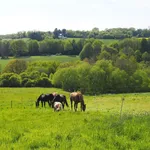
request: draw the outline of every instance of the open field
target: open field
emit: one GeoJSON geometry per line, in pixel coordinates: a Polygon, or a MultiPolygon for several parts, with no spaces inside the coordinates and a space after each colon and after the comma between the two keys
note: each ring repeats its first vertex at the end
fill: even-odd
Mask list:
{"type": "MultiPolygon", "coordinates": [[[[114,42],[118,42],[120,40],[116,39],[97,39],[99,40],[103,42],[103,43],[107,45],[108,44],[110,44],[114,42]]],[[[72,40],[74,39],[75,40],[83,39],[81,38],[66,38],[72,40]]],[[[89,39],[88,37],[87,40],[89,39]]]]}
{"type": "Polygon", "coordinates": [[[23,59],[27,61],[53,61],[66,62],[79,60],[79,57],[77,56],[70,56],[62,55],[60,56],[53,55],[49,56],[36,56],[24,57],[14,58],[10,57],[9,59],[0,59],[0,71],[4,69],[4,68],[10,60],[17,59],[23,59]]]}
{"type": "Polygon", "coordinates": [[[41,93],[46,93],[57,92],[66,95],[70,106],[69,97],[69,93],[60,89],[52,88],[0,88],[0,149],[18,149],[22,150],[27,149],[42,149],[46,150],[50,149],[71,150],[81,150],[85,149],[90,150],[101,150],[105,149],[118,150],[132,149],[149,150],[150,146],[150,125],[150,93],[132,94],[112,94],[92,96],[84,95],[85,103],[87,104],[87,108],[86,112],[75,112],[70,110],[70,107],[61,112],[54,112],[47,104],[46,108],[35,108],[35,101],[41,93]],[[122,119],[120,119],[120,112],[121,100],[123,96],[125,99],[123,109],[122,119]]]}
{"type": "MultiPolygon", "coordinates": [[[[150,111],[150,93],[134,93],[132,94],[107,94],[92,96],[85,95],[85,101],[87,104],[87,111],[99,111],[106,112],[110,111],[119,112],[122,100],[120,100],[124,97],[125,98],[124,105],[124,109],[123,107],[124,112],[137,113],[145,112],[150,111]]],[[[20,108],[29,107],[34,108],[35,102],[39,95],[43,93],[50,93],[55,92],[60,93],[66,95],[66,96],[69,101],[69,93],[60,89],[54,88],[0,88],[0,99],[1,103],[0,104],[0,108],[3,108],[10,107],[10,102],[12,101],[14,104],[13,108],[14,107],[20,108]]]]}

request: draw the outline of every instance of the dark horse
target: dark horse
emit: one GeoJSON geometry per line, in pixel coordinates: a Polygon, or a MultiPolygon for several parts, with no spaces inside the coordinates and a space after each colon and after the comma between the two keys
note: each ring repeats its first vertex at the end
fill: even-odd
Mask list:
{"type": "Polygon", "coordinates": [[[54,105],[54,102],[58,102],[62,103],[62,106],[64,110],[64,108],[65,104],[68,108],[69,106],[65,95],[57,94],[56,94],[53,100],[52,105],[54,105]]]}
{"type": "Polygon", "coordinates": [[[40,100],[43,108],[43,103],[45,108],[45,103],[48,102],[49,106],[52,107],[52,102],[55,96],[54,94],[41,94],[38,98],[36,102],[36,107],[39,107],[40,100]]]}
{"type": "Polygon", "coordinates": [[[81,92],[74,92],[70,94],[71,110],[73,106],[72,107],[74,101],[74,110],[77,111],[78,103],[81,103],[81,111],[85,111],[86,109],[86,104],[84,103],[83,94],[82,96],[81,92]]]}

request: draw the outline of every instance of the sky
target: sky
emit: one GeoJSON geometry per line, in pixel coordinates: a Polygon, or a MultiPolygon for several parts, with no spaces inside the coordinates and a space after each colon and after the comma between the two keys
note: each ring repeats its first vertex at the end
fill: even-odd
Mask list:
{"type": "Polygon", "coordinates": [[[117,27],[128,28],[133,27],[137,29],[141,27],[141,29],[150,27],[150,0],[2,0],[0,6],[0,35],[7,34],[16,33],[20,31],[54,31],[55,28],[61,29],[74,30],[91,30],[95,27],[99,28],[99,30],[103,30],[107,28],[119,28],[117,27]]]}

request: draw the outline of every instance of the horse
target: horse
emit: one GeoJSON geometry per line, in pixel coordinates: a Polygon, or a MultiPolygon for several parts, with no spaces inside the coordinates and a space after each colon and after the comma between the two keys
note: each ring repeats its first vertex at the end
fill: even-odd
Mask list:
{"type": "Polygon", "coordinates": [[[41,94],[38,98],[36,102],[36,107],[39,107],[39,102],[41,101],[42,106],[43,108],[43,103],[45,108],[45,103],[48,102],[49,106],[52,107],[52,102],[55,96],[53,95],[55,94],[41,94]]]}
{"type": "Polygon", "coordinates": [[[62,104],[61,102],[54,102],[54,111],[59,111],[63,109],[62,104]]]}
{"type": "Polygon", "coordinates": [[[55,102],[60,102],[62,104],[63,110],[64,108],[65,104],[68,108],[69,106],[65,95],[60,94],[56,94],[53,100],[52,105],[53,105],[53,107],[55,102]]]}
{"type": "Polygon", "coordinates": [[[84,102],[83,96],[81,92],[72,92],[71,94],[70,92],[70,96],[71,108],[72,111],[73,105],[72,107],[73,103],[74,101],[74,110],[77,111],[78,103],[81,103],[81,111],[85,111],[86,109],[86,104],[84,102]]]}

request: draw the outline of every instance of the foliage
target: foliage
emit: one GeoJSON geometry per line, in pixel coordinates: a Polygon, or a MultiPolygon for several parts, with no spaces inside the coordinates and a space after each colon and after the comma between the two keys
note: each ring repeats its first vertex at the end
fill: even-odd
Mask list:
{"type": "Polygon", "coordinates": [[[92,57],[93,53],[93,49],[90,43],[86,43],[83,48],[79,55],[81,60],[83,60],[83,59],[92,57]]]}
{"type": "Polygon", "coordinates": [[[37,41],[35,40],[30,40],[28,44],[28,48],[29,54],[30,56],[39,55],[39,46],[37,41]]]}
{"type": "Polygon", "coordinates": [[[34,86],[41,87],[51,87],[52,86],[51,82],[48,77],[41,77],[36,80],[36,85],[34,86]]]}
{"type": "Polygon", "coordinates": [[[14,73],[21,74],[19,73],[24,72],[27,68],[27,62],[24,60],[20,59],[17,59],[13,60],[9,61],[9,62],[4,69],[3,72],[8,73],[14,73]]]}
{"type": "Polygon", "coordinates": [[[15,57],[24,56],[26,56],[28,52],[27,45],[25,41],[21,40],[15,40],[11,41],[10,45],[10,49],[11,49],[13,54],[14,54],[15,57]]]}
{"type": "Polygon", "coordinates": [[[12,73],[2,73],[4,74],[0,75],[0,86],[3,87],[20,87],[21,85],[21,78],[18,74],[12,73]]]}

